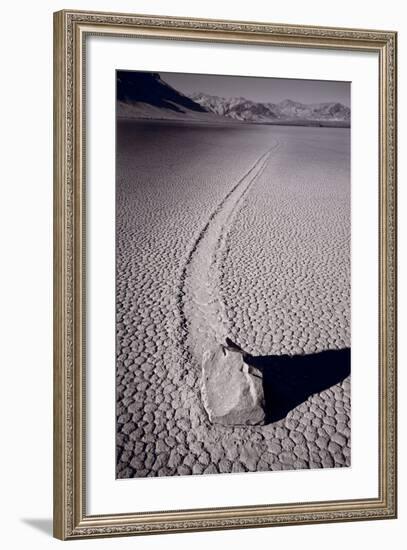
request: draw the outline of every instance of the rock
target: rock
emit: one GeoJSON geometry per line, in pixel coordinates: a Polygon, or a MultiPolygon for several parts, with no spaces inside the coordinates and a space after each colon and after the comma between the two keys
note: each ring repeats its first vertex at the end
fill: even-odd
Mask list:
{"type": "Polygon", "coordinates": [[[261,372],[245,362],[246,354],[236,347],[218,345],[204,353],[202,371],[201,391],[204,406],[211,422],[224,425],[260,425],[264,424],[265,419],[263,381],[261,372]]]}

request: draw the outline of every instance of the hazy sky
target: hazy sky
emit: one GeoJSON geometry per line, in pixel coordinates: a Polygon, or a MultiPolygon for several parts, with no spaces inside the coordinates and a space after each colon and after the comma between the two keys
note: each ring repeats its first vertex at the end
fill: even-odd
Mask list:
{"type": "Polygon", "coordinates": [[[161,78],[177,90],[187,95],[192,92],[199,92],[226,97],[244,97],[252,101],[277,103],[285,99],[289,99],[307,104],[325,102],[339,102],[350,107],[350,82],[287,79],[254,77],[226,76],[160,72],[161,78]]]}

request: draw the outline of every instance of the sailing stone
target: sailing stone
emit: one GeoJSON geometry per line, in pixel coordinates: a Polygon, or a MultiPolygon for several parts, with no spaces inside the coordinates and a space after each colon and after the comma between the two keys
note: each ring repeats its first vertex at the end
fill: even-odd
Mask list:
{"type": "Polygon", "coordinates": [[[262,373],[257,369],[245,362],[245,354],[239,349],[217,345],[203,354],[201,392],[204,406],[211,422],[215,424],[221,424],[227,426],[250,425],[261,425],[265,423],[265,404],[262,373]]]}

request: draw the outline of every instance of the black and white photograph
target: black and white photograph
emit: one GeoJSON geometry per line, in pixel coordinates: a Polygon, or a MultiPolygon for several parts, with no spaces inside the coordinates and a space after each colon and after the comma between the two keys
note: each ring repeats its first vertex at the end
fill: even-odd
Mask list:
{"type": "Polygon", "coordinates": [[[351,465],[351,306],[350,129],[351,125],[350,82],[117,70],[116,75],[116,469],[117,479],[347,467],[351,465]]]}
{"type": "Polygon", "coordinates": [[[407,106],[399,100],[407,86],[407,24],[400,1],[330,4],[323,0],[280,2],[191,2],[180,0],[33,2],[3,3],[1,117],[5,148],[2,160],[2,380],[2,549],[55,550],[65,541],[74,541],[75,550],[209,550],[224,549],[343,550],[345,545],[398,550],[405,535],[407,436],[406,373],[407,293],[402,283],[407,269],[407,214],[407,186],[397,182],[407,180],[407,106]]]}

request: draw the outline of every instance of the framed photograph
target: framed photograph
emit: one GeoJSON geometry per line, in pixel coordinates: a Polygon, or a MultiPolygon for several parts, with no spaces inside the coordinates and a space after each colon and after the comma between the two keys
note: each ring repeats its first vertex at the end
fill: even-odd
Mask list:
{"type": "Polygon", "coordinates": [[[312,27],[60,10],[54,19],[54,535],[61,539],[396,518],[396,33],[389,31],[312,27]]]}

